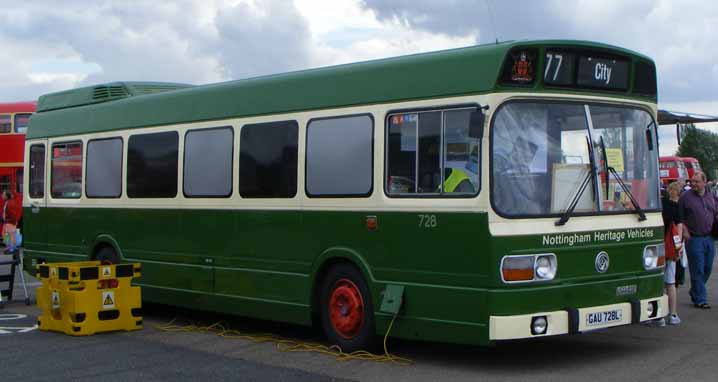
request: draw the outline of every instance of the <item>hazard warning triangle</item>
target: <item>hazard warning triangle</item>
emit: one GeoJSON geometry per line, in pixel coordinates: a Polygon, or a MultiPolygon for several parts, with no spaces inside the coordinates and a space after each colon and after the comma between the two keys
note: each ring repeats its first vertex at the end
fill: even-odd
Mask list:
{"type": "Polygon", "coordinates": [[[103,305],[114,305],[114,303],[112,299],[110,294],[107,294],[103,303],[103,305]]]}
{"type": "Polygon", "coordinates": [[[55,305],[59,305],[59,294],[53,293],[52,296],[52,304],[55,305]]]}

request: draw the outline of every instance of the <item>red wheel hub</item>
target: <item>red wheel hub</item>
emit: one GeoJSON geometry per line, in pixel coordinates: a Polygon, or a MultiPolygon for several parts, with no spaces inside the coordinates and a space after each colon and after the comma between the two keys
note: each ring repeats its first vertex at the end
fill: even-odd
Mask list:
{"type": "Polygon", "coordinates": [[[350,339],[354,338],[362,326],[364,319],[364,302],[358,287],[351,280],[345,279],[340,279],[335,284],[329,299],[329,315],[331,323],[337,333],[345,339],[350,339]]]}

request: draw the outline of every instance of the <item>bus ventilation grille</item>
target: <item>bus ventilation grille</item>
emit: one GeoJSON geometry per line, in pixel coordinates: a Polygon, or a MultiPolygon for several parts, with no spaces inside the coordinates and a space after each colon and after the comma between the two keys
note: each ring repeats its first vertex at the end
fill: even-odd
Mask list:
{"type": "Polygon", "coordinates": [[[132,88],[137,95],[144,94],[153,94],[158,93],[180,89],[187,87],[183,85],[136,85],[132,88]]]}
{"type": "Polygon", "coordinates": [[[98,86],[93,89],[92,100],[95,101],[105,101],[113,99],[124,98],[130,96],[126,90],[123,86],[98,86]]]}

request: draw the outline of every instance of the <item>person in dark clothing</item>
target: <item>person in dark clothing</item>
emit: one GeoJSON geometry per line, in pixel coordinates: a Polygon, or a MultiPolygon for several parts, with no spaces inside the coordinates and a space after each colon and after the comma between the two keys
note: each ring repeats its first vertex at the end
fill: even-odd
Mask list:
{"type": "Polygon", "coordinates": [[[718,201],[714,195],[705,191],[706,177],[703,172],[696,171],[692,179],[691,190],[684,192],[681,196],[679,202],[679,220],[684,224],[683,235],[687,241],[686,250],[688,256],[691,285],[689,294],[695,307],[703,309],[711,309],[707,301],[706,284],[711,274],[714,257],[714,240],[711,235],[713,226],[718,215],[718,201]]]}

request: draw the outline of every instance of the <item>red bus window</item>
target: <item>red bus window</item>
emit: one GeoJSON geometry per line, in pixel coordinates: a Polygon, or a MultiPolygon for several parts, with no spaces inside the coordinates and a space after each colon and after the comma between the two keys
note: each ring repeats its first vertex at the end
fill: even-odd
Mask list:
{"type": "Polygon", "coordinates": [[[30,118],[31,114],[16,114],[14,118],[15,132],[18,133],[26,133],[30,118]]]}
{"type": "Polygon", "coordinates": [[[9,175],[2,175],[4,176],[0,176],[0,192],[8,191],[12,189],[11,176],[9,175]]]}
{"type": "Polygon", "coordinates": [[[23,194],[24,171],[24,170],[25,169],[18,169],[16,172],[16,192],[21,195],[23,194]]]}
{"type": "Polygon", "coordinates": [[[0,115],[0,133],[10,133],[11,131],[11,116],[9,115],[0,115]]]}

